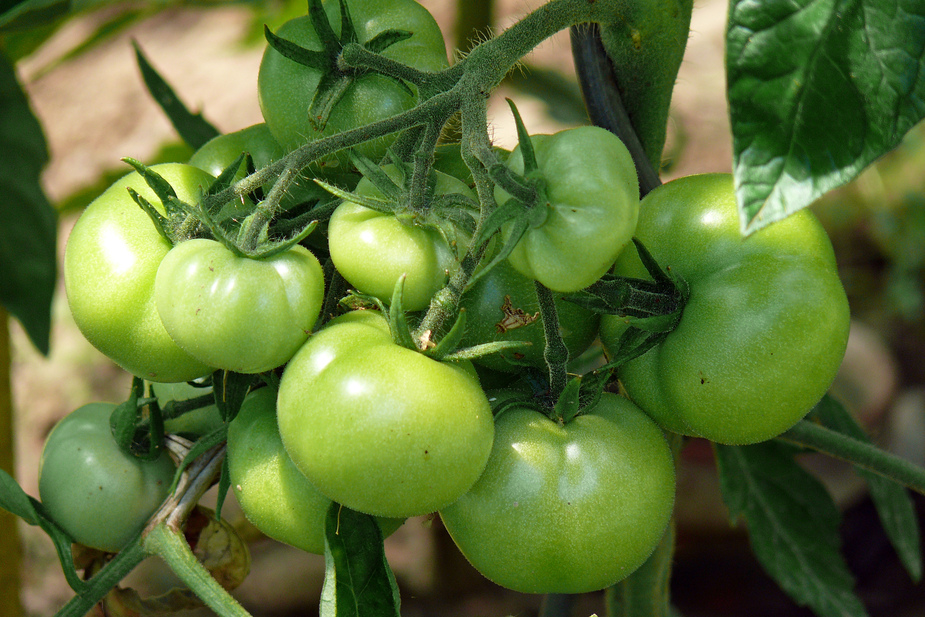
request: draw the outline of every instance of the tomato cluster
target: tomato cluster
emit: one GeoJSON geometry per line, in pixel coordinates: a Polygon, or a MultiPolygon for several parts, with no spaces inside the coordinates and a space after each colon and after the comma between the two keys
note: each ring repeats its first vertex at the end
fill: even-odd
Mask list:
{"type": "MultiPolygon", "coordinates": [[[[324,515],[332,501],[377,517],[386,536],[407,517],[438,512],[462,552],[484,576],[507,588],[534,593],[576,593],[604,588],[631,574],[650,554],[668,527],[674,500],[674,458],[664,431],[730,443],[751,443],[776,436],[804,416],[830,385],[844,351],[849,315],[826,236],[809,214],[800,214],[744,240],[740,235],[731,178],[721,174],[673,181],[641,200],[633,161],[621,140],[601,128],[585,127],[528,137],[481,176],[489,190],[474,191],[473,157],[440,158],[448,149],[403,155],[394,135],[367,140],[350,153],[342,150],[319,156],[280,197],[273,180],[210,211],[203,203],[249,175],[240,154],[259,171],[304,146],[389,118],[418,104],[421,92],[393,75],[344,69],[331,51],[353,43],[422,72],[446,69],[446,47],[433,17],[413,0],[330,2],[270,34],[257,86],[266,123],[214,138],[185,162],[141,168],[115,183],[86,209],[71,233],[63,266],[69,302],[77,325],[92,344],[132,374],[150,382],[162,406],[198,395],[170,389],[220,371],[255,376],[239,411],[205,406],[194,415],[170,419],[165,429],[193,437],[227,430],[229,483],[248,519],[267,535],[310,552],[324,553],[324,515]],[[598,293],[602,276],[650,285],[653,272],[634,236],[672,279],[679,317],[640,355],[616,368],[629,398],[604,387],[567,405],[558,378],[622,355],[627,333],[644,326],[634,311],[578,302],[575,293],[598,293]],[[310,235],[289,232],[315,215],[323,224],[310,235]],[[486,233],[491,212],[509,213],[486,233]],[[591,363],[569,363],[588,351],[591,363]],[[268,207],[275,215],[258,225],[268,207]]],[[[94,405],[74,412],[52,433],[43,456],[41,492],[48,511],[77,542],[116,552],[155,510],[174,471],[168,458],[145,462],[120,450],[108,434],[112,406],[94,405]],[[100,539],[87,532],[101,511],[117,519],[100,539]],[[86,469],[84,482],[66,482],[76,465],[86,469]]]]}

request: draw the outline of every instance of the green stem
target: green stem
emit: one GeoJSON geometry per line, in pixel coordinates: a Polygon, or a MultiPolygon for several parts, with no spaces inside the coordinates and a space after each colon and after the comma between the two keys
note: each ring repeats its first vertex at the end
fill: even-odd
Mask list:
{"type": "Polygon", "coordinates": [[[782,435],[778,439],[818,451],[838,459],[845,461],[899,483],[925,496],[925,469],[891,453],[885,451],[872,444],[860,441],[807,420],[802,420],[782,435]]]}
{"type": "Polygon", "coordinates": [[[69,602],[56,613],[56,617],[83,617],[98,603],[105,597],[107,593],[121,581],[130,572],[148,556],[141,542],[136,539],[121,551],[98,572],[90,579],[89,584],[85,592],[72,598],[69,602]]]}
{"type": "Polygon", "coordinates": [[[557,311],[553,294],[550,290],[539,282],[534,282],[545,336],[544,356],[549,372],[550,391],[553,401],[557,400],[565,388],[568,377],[567,368],[569,353],[562,338],[557,311]]]}
{"type": "Polygon", "coordinates": [[[209,607],[222,617],[251,617],[249,613],[215,580],[204,566],[198,560],[181,534],[170,529],[164,522],[150,529],[144,540],[144,546],[149,553],[159,555],[177,576],[209,607]]]}

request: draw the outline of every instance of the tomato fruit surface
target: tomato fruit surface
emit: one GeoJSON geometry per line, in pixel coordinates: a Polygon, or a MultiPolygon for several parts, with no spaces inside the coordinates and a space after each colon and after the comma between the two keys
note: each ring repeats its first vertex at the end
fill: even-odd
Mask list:
{"type": "Polygon", "coordinates": [[[284,364],[306,340],[318,317],[324,297],[324,280],[320,264],[311,252],[298,245],[268,258],[252,259],[236,255],[218,241],[204,239],[195,239],[178,244],[162,260],[155,279],[155,298],[158,314],[166,330],[179,346],[192,356],[212,366],[241,373],[260,373],[284,364]]]}
{"type": "MultiPolygon", "coordinates": [[[[449,276],[458,269],[460,259],[465,252],[469,237],[462,232],[457,234],[456,253],[438,230],[400,221],[395,215],[370,209],[350,201],[345,201],[333,212],[328,227],[329,248],[332,261],[344,278],[360,292],[375,296],[386,302],[390,301],[397,281],[402,274],[406,275],[403,293],[403,307],[410,311],[422,310],[428,306],[433,295],[444,286],[449,276]]],[[[434,172],[434,191],[435,195],[458,193],[474,199],[474,194],[462,181],[440,172],[434,172]]],[[[368,179],[362,179],[354,191],[361,196],[383,198],[382,194],[368,179]]],[[[398,177],[395,167],[385,166],[384,170],[394,179],[398,177]]]]}
{"type": "MultiPolygon", "coordinates": [[[[271,388],[262,388],[248,395],[228,430],[228,461],[231,486],[240,505],[248,520],[267,536],[314,554],[324,554],[324,522],[331,500],[320,493],[297,468],[284,449],[276,422],[276,392],[271,388]]],[[[403,523],[404,519],[379,519],[384,536],[390,535],[403,523]]]]}
{"type": "MultiPolygon", "coordinates": [[[[583,126],[549,135],[531,136],[539,173],[545,181],[547,203],[536,206],[546,210],[541,223],[528,229],[508,258],[517,271],[557,292],[573,292],[588,286],[604,275],[633,236],[639,211],[639,189],[635,168],[628,150],[615,135],[600,127],[583,126]]],[[[516,173],[524,173],[523,155],[518,145],[505,164],[516,173]]],[[[500,204],[511,197],[497,186],[494,195],[500,204]]],[[[510,235],[510,224],[502,232],[510,235]]]]}
{"type": "MultiPolygon", "coordinates": [[[[154,303],[154,282],[157,269],[172,247],[159,233],[148,216],[130,197],[127,188],[131,187],[164,214],[160,201],[136,171],[113,184],[85,209],[69,235],[64,258],[64,278],[69,306],[79,330],[90,343],[128,372],[151,381],[166,382],[188,381],[211,373],[214,369],[186,353],[175,344],[163,326],[154,303]]],[[[215,179],[207,173],[190,165],[168,163],[151,167],[170,183],[180,199],[194,204],[197,200],[200,188],[206,189],[215,179]]]]}
{"type": "Polygon", "coordinates": [[[176,468],[166,451],[155,461],[144,461],[122,451],[112,437],[109,419],[115,405],[107,403],[92,403],[77,409],[61,420],[49,434],[42,452],[39,468],[39,492],[41,501],[52,518],[78,543],[107,552],[118,552],[140,531],[168,495],[176,468]]]}
{"type": "MultiPolygon", "coordinates": [[[[318,128],[309,116],[309,107],[315,95],[322,73],[317,69],[293,62],[268,45],[262,60],[258,76],[258,96],[263,117],[278,142],[289,152],[310,141],[376,122],[410,109],[415,104],[416,96],[394,80],[379,74],[367,73],[356,78],[331,110],[326,125],[318,128]]],[[[411,37],[387,47],[381,55],[424,71],[440,71],[448,66],[446,47],[440,28],[428,11],[414,0],[348,0],[347,6],[357,31],[358,42],[366,43],[383,31],[394,29],[411,32],[411,37]]],[[[280,27],[276,34],[309,50],[321,50],[321,43],[309,16],[305,15],[291,20],[280,27]]],[[[356,146],[359,153],[375,160],[381,159],[394,136],[387,136],[356,146]]],[[[341,24],[339,2],[329,0],[323,4],[335,33],[340,34],[341,24]]]]}
{"type": "Polygon", "coordinates": [[[440,511],[441,519],[462,553],[479,572],[500,586],[526,593],[582,593],[605,588],[628,576],[648,558],[667,528],[674,502],[675,477],[672,453],[659,427],[630,401],[606,392],[595,407],[562,425],[534,409],[518,406],[502,412],[496,420],[496,434],[491,456],[479,481],[457,501],[440,511]]]}
{"type": "MultiPolygon", "coordinates": [[[[496,265],[462,296],[460,306],[467,311],[466,333],[461,345],[466,346],[498,341],[528,341],[531,345],[476,358],[475,363],[498,371],[513,372],[520,370],[519,365],[527,365],[546,370],[544,356],[545,334],[533,281],[519,273],[505,260],[496,265]]],[[[600,316],[568,301],[556,299],[555,304],[559,321],[559,331],[572,359],[576,358],[591,345],[597,336],[600,316]]]]}
{"type": "Polygon", "coordinates": [[[300,470],[327,497],[357,511],[388,517],[405,517],[430,513],[454,501],[476,481],[490,453],[494,426],[489,404],[469,364],[442,363],[392,343],[387,321],[375,311],[353,311],[334,320],[310,338],[289,362],[281,380],[278,402],[279,431],[287,452],[300,470]]]}
{"type": "MultiPolygon", "coordinates": [[[[690,295],[678,325],[661,344],[617,370],[630,398],[668,430],[728,444],[748,444],[772,438],[798,422],[828,390],[842,361],[847,342],[850,315],[846,296],[838,275],[832,246],[823,228],[809,211],[801,211],[746,238],[741,237],[732,176],[724,174],[708,174],[677,179],[658,188],[644,198],[636,234],[660,265],[686,280],[690,295]]],[[[621,255],[615,266],[615,274],[646,279],[647,274],[632,247],[621,255]]],[[[615,350],[625,326],[621,317],[607,316],[602,320],[601,339],[606,349],[615,350]]]]}

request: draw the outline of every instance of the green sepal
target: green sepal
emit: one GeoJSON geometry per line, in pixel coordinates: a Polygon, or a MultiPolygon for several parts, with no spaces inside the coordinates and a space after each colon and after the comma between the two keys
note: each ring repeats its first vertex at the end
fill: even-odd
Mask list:
{"type": "Polygon", "coordinates": [[[247,165],[246,169],[253,166],[252,159],[248,153],[244,152],[235,159],[234,161],[224,168],[213,184],[206,190],[205,194],[209,196],[217,194],[231,187],[235,182],[235,177],[243,164],[247,165]]]}
{"type": "Polygon", "coordinates": [[[414,340],[403,309],[403,290],[406,277],[403,273],[398,279],[394,287],[390,305],[387,315],[393,342],[397,345],[415,351],[420,351],[414,340]]]}
{"type": "Polygon", "coordinates": [[[535,397],[528,392],[512,387],[506,389],[485,391],[495,419],[510,409],[519,408],[530,408],[542,413],[546,413],[535,397]]]}
{"type": "Polygon", "coordinates": [[[154,206],[132,188],[128,187],[128,193],[135,203],[148,215],[159,234],[172,245],[176,244],[167,231],[169,224],[168,220],[158,212],[154,206]]]}
{"type": "Polygon", "coordinates": [[[569,422],[580,412],[580,394],[582,378],[579,376],[572,379],[568,380],[564,389],[559,396],[555,404],[553,411],[553,418],[564,424],[569,422]]]}
{"type": "Polygon", "coordinates": [[[343,97],[355,79],[353,75],[330,71],[322,75],[308,109],[308,120],[317,131],[323,131],[334,107],[343,97]]]}
{"type": "Polygon", "coordinates": [[[304,48],[286,39],[276,36],[265,24],[264,29],[264,34],[268,44],[275,50],[288,59],[305,66],[322,71],[327,70],[331,63],[329,55],[325,52],[310,50],[304,48]]]}
{"type": "Polygon", "coordinates": [[[216,503],[214,511],[216,521],[221,521],[221,511],[228,492],[230,488],[230,474],[228,457],[226,455],[222,461],[222,465],[217,487],[216,503]]]}
{"type": "Polygon", "coordinates": [[[659,344],[668,336],[668,332],[650,332],[634,327],[630,327],[622,334],[616,351],[607,364],[597,370],[599,371],[615,369],[625,363],[642,355],[659,344]]]}
{"type": "Polygon", "coordinates": [[[298,232],[286,240],[270,243],[266,246],[260,247],[255,251],[246,255],[254,259],[265,259],[283,253],[298,244],[312,233],[318,227],[319,221],[315,220],[306,225],[298,232]]]}
{"type": "Polygon", "coordinates": [[[538,166],[532,141],[515,104],[509,97],[506,100],[510,107],[514,117],[518,136],[518,142],[524,165],[524,175],[528,178],[536,174],[538,170],[538,166]]]}
{"type": "Polygon", "coordinates": [[[494,233],[486,233],[490,225],[495,226],[495,231],[499,230],[501,226],[509,221],[514,221],[507,239],[493,259],[469,279],[466,288],[468,290],[499,263],[510,255],[529,227],[529,222],[523,217],[517,218],[522,210],[515,200],[510,200],[504,205],[492,212],[477,239],[472,242],[472,246],[476,247],[487,241],[494,233]],[[501,214],[497,214],[503,210],[506,210],[501,214]],[[497,220],[492,220],[493,216],[497,220]]]}
{"type": "Polygon", "coordinates": [[[349,154],[351,162],[363,177],[367,179],[374,187],[382,193],[385,198],[395,201],[400,201],[403,193],[403,186],[411,171],[410,167],[401,159],[390,152],[392,163],[399,174],[399,182],[397,183],[385,172],[381,166],[367,157],[350,150],[349,154]]]}
{"type": "Polygon", "coordinates": [[[177,194],[168,181],[147,166],[135,159],[128,157],[120,159],[134,168],[157,196],[163,204],[169,217],[171,213],[168,207],[167,202],[172,198],[177,199],[177,194]]]}
{"type": "Polygon", "coordinates": [[[579,397],[579,405],[581,410],[592,408],[597,405],[612,375],[612,370],[601,368],[586,374],[582,376],[579,397]]]}
{"type": "MultiPolygon", "coordinates": [[[[308,0],[308,14],[313,27],[324,50],[333,57],[338,53],[341,46],[338,38],[332,27],[324,10],[321,0],[308,0]]],[[[347,37],[352,41],[356,40],[355,30],[348,11],[343,0],[340,0],[341,32],[341,37],[347,37]]]]}
{"type": "Polygon", "coordinates": [[[507,350],[524,348],[532,344],[527,341],[496,341],[477,345],[457,350],[443,357],[443,361],[470,360],[507,350]]]}
{"type": "Polygon", "coordinates": [[[164,433],[163,418],[154,398],[144,398],[144,380],[134,376],[128,399],[116,407],[110,415],[110,428],[114,439],[121,450],[126,453],[143,460],[156,460],[163,452],[164,433]],[[142,411],[146,406],[148,411],[147,416],[142,411]],[[141,448],[146,442],[147,448],[141,448]]]}
{"type": "Polygon", "coordinates": [[[389,311],[384,302],[377,297],[359,292],[352,289],[348,291],[347,295],[339,300],[338,304],[348,310],[364,310],[368,309],[377,310],[384,315],[388,315],[389,311]]]}
{"type": "Polygon", "coordinates": [[[409,31],[397,29],[389,29],[379,33],[363,45],[368,50],[375,53],[380,53],[392,45],[408,39],[412,37],[413,33],[409,31]]]}
{"type": "Polygon", "coordinates": [[[433,348],[424,350],[425,354],[434,359],[439,361],[443,360],[450,354],[455,351],[465,334],[466,318],[466,312],[464,308],[461,308],[453,325],[450,329],[433,348]]]}

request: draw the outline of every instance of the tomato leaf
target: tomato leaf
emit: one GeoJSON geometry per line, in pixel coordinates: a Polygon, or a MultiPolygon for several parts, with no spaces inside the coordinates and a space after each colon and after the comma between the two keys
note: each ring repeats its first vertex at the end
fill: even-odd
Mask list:
{"type": "Polygon", "coordinates": [[[26,95],[20,87],[12,65],[0,53],[0,157],[5,163],[0,167],[0,187],[3,197],[0,202],[0,267],[0,303],[21,322],[33,344],[45,355],[49,353],[51,317],[51,305],[56,279],[56,244],[57,226],[56,215],[41,188],[39,175],[48,158],[45,140],[39,123],[31,112],[26,95]]]}
{"type": "Polygon", "coordinates": [[[214,137],[221,133],[203,117],[201,113],[192,113],[177,96],[171,87],[160,75],[149,62],[137,42],[133,41],[137,61],[144,81],[151,96],[163,110],[182,139],[194,150],[199,148],[214,137]]]}
{"type": "Polygon", "coordinates": [[[68,14],[71,10],[71,0],[28,0],[23,2],[16,3],[0,15],[0,33],[4,33],[32,28],[47,25],[50,21],[68,14]]]}
{"type": "Polygon", "coordinates": [[[851,180],[868,164],[897,145],[905,133],[925,115],[925,6],[920,2],[884,3],[880,0],[771,0],[759,3],[748,0],[734,0],[730,5],[726,44],[727,77],[734,150],[734,169],[742,232],[750,233],[805,207],[821,195],[851,180]]]}
{"type": "Polygon", "coordinates": [[[374,517],[353,511],[333,502],[328,510],[325,523],[325,556],[326,570],[320,605],[320,617],[399,617],[400,598],[397,585],[384,553],[382,532],[374,517]]]}
{"type": "Polygon", "coordinates": [[[16,516],[21,518],[30,525],[37,525],[39,521],[37,513],[31,499],[29,497],[18,484],[12,476],[4,470],[0,468],[0,508],[16,516]]]}
{"type": "Polygon", "coordinates": [[[746,520],[753,552],[770,576],[800,605],[807,605],[821,617],[850,617],[867,615],[866,610],[853,590],[854,581],[840,551],[839,523],[840,515],[831,497],[821,483],[793,460],[793,447],[773,441],[769,441],[748,446],[714,446],[720,477],[721,491],[733,521],[741,517],[746,520]]]}
{"type": "MultiPolygon", "coordinates": [[[[920,532],[917,518],[912,501],[908,492],[902,485],[892,481],[885,477],[855,466],[855,470],[868,484],[871,497],[878,513],[883,528],[912,579],[916,581],[922,580],[922,557],[920,545],[920,532]]],[[[871,441],[852,415],[835,399],[826,395],[814,409],[813,414],[825,426],[855,439],[868,443],[871,441]]]]}

